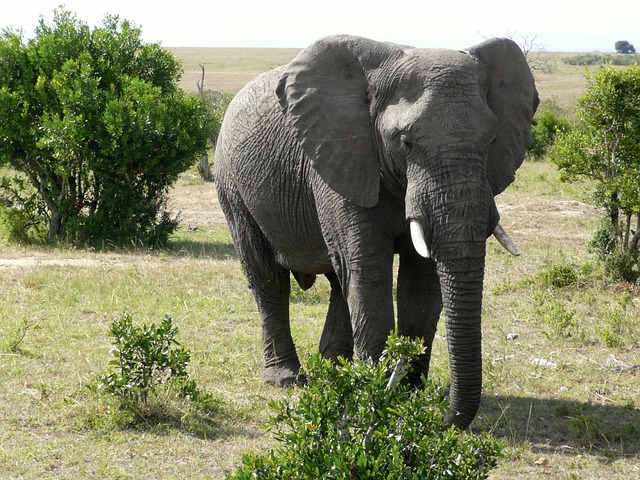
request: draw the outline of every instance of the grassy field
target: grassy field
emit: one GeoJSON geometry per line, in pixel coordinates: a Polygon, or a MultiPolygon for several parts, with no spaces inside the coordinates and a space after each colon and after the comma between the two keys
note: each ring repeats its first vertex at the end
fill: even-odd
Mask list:
{"type": "Polygon", "coordinates": [[[287,63],[299,53],[299,49],[276,48],[270,49],[238,48],[170,48],[175,56],[182,61],[184,68],[184,73],[180,83],[183,89],[187,91],[197,91],[197,82],[201,82],[203,66],[205,70],[204,88],[234,94],[247,83],[262,72],[287,63]]]}
{"type": "MultiPolygon", "coordinates": [[[[101,253],[62,248],[0,244],[0,400],[0,478],[219,478],[237,466],[243,451],[268,449],[274,441],[260,429],[268,417],[268,401],[285,396],[287,392],[261,384],[261,333],[253,298],[241,271],[211,185],[201,182],[194,170],[184,174],[171,193],[170,209],[181,214],[182,225],[166,251],[122,251],[101,253]],[[200,388],[216,401],[206,412],[181,403],[161,418],[131,427],[123,426],[112,402],[95,392],[96,376],[105,371],[110,357],[109,325],[126,311],[139,323],[158,322],[169,313],[180,328],[179,340],[193,352],[190,372],[200,388]]],[[[504,225],[524,252],[519,258],[510,257],[491,239],[488,246],[483,327],[484,379],[483,404],[471,430],[488,431],[507,442],[506,454],[491,479],[628,479],[640,477],[640,303],[638,289],[609,281],[586,247],[598,215],[585,201],[589,186],[561,184],[554,167],[545,162],[525,162],[514,184],[497,199],[504,225]],[[507,334],[517,334],[516,340],[507,340],[507,334]]],[[[178,49],[174,52],[185,61],[185,88],[195,88],[200,62],[206,66],[205,88],[235,92],[253,75],[295,56],[295,50],[178,49]]],[[[317,349],[329,291],[322,279],[308,292],[292,292],[292,329],[302,360],[317,349]]],[[[561,65],[562,54],[549,54],[558,60],[556,72],[537,76],[542,98],[554,96],[567,107],[581,91],[583,68],[561,65]]],[[[441,329],[435,343],[432,364],[433,377],[446,384],[448,376],[446,345],[441,329]]]]}
{"type": "MultiPolygon", "coordinates": [[[[182,61],[185,70],[180,83],[183,89],[193,92],[197,91],[197,84],[201,79],[202,71],[201,66],[205,67],[205,88],[230,93],[235,93],[261,72],[287,63],[299,53],[300,49],[262,49],[240,48],[170,48],[174,55],[182,61]]],[[[540,58],[552,66],[553,71],[549,73],[536,72],[536,82],[542,98],[556,98],[565,107],[572,106],[586,83],[584,76],[586,71],[584,67],[565,64],[561,59],[572,56],[576,53],[542,52],[540,58]]]]}

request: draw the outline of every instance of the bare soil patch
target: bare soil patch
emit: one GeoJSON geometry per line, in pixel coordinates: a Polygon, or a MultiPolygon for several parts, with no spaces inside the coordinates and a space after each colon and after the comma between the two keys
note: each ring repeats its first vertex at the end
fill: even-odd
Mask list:
{"type": "MultiPolygon", "coordinates": [[[[511,193],[507,191],[497,199],[498,207],[501,214],[501,221],[516,243],[521,244],[544,241],[559,245],[570,243],[586,243],[592,230],[584,225],[594,225],[597,220],[597,210],[588,204],[574,200],[540,195],[527,195],[520,192],[511,193]]],[[[172,216],[177,216],[182,227],[186,229],[206,229],[226,226],[226,221],[219,204],[214,183],[204,182],[187,173],[169,193],[168,209],[172,216]]],[[[4,253],[0,259],[0,270],[10,268],[67,267],[87,268],[109,265],[130,265],[134,263],[158,263],[160,259],[152,255],[138,255],[134,253],[99,253],[87,251],[72,251],[61,255],[58,250],[4,249],[4,253]]]]}
{"type": "Polygon", "coordinates": [[[191,178],[191,183],[185,185],[184,180],[169,191],[168,208],[169,212],[173,215],[177,215],[180,222],[184,227],[222,226],[227,224],[219,204],[215,187],[214,182],[203,182],[198,179],[191,178]]]}
{"type": "Polygon", "coordinates": [[[585,225],[593,225],[597,222],[598,214],[597,210],[592,206],[576,200],[555,198],[538,195],[509,194],[498,200],[498,208],[501,214],[502,224],[507,227],[514,240],[518,241],[535,242],[543,239],[554,244],[561,245],[568,243],[585,243],[589,240],[591,229],[585,229],[585,225]]]}

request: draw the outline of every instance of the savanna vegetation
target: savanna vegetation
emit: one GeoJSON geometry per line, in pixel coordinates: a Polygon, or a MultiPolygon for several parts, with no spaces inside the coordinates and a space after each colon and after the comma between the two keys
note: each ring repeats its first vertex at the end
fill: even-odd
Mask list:
{"type": "MultiPolygon", "coordinates": [[[[283,446],[277,439],[291,434],[288,426],[310,433],[291,448],[313,441],[314,427],[305,419],[317,413],[300,390],[286,391],[261,384],[261,334],[255,304],[237,260],[211,184],[203,181],[194,163],[167,192],[167,212],[182,219],[163,249],[115,248],[103,251],[83,250],[63,244],[34,244],[7,240],[5,225],[0,230],[0,345],[0,475],[9,478],[219,478],[270,465],[260,455],[283,446]],[[152,384],[142,366],[160,369],[159,384],[152,384]],[[302,411],[288,408],[295,401],[302,402],[302,411]],[[273,431],[262,430],[271,422],[273,431]]],[[[483,327],[484,393],[480,412],[469,433],[498,442],[502,455],[489,479],[565,478],[570,479],[630,479],[640,475],[640,293],[636,285],[613,278],[599,256],[588,248],[602,212],[591,203],[599,188],[592,178],[568,184],[548,158],[557,133],[569,130],[580,114],[575,100],[585,92],[584,67],[563,63],[566,54],[546,53],[552,71],[536,73],[542,102],[536,122],[541,146],[520,169],[515,183],[497,199],[503,223],[525,253],[514,259],[491,240],[488,245],[483,327]]],[[[204,64],[208,90],[234,93],[253,75],[292,58],[297,50],[247,49],[173,49],[186,69],[179,85],[195,95],[204,64]]],[[[291,295],[293,337],[309,371],[347,379],[349,372],[326,369],[315,356],[329,296],[329,284],[321,278],[308,292],[294,288],[291,295]]],[[[440,409],[448,379],[447,346],[442,327],[433,343],[431,404],[440,409]]],[[[309,394],[329,393],[333,382],[316,384],[309,394]]],[[[486,444],[487,461],[493,461],[496,444],[486,444]]],[[[474,464],[462,454],[455,467],[474,464]]],[[[426,409],[420,426],[429,426],[426,409]]],[[[369,381],[383,385],[382,376],[369,381]]]]}
{"type": "Polygon", "coordinates": [[[156,44],[144,44],[139,27],[113,16],[106,16],[101,26],[91,29],[73,14],[61,8],[56,10],[50,24],[41,18],[33,38],[27,41],[19,30],[5,30],[0,37],[0,164],[9,165],[12,171],[2,176],[0,183],[0,219],[8,228],[9,237],[19,240],[42,237],[43,232],[51,240],[83,245],[125,244],[162,245],[178,224],[165,210],[167,188],[193,163],[195,156],[205,150],[211,122],[203,105],[197,98],[185,94],[177,85],[182,67],[171,53],[156,44]]]}
{"type": "Polygon", "coordinates": [[[573,128],[555,128],[559,135],[553,147],[552,160],[561,169],[563,180],[572,181],[585,179],[593,182],[595,189],[592,202],[604,211],[602,228],[596,232],[590,245],[605,263],[612,274],[633,284],[640,276],[640,266],[638,248],[640,234],[640,66],[635,65],[620,69],[610,66],[599,69],[591,75],[584,93],[578,100],[578,120],[573,128]]]}

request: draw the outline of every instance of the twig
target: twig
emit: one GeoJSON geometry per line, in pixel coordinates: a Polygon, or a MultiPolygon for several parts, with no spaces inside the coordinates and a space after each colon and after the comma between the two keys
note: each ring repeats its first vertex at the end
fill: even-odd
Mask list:
{"type": "MultiPolygon", "coordinates": [[[[393,390],[407,374],[409,370],[409,366],[407,360],[404,356],[401,356],[394,367],[387,385],[385,391],[389,392],[393,390]]],[[[373,423],[368,429],[363,442],[365,449],[369,444],[372,436],[378,423],[379,418],[376,418],[373,423]]]]}

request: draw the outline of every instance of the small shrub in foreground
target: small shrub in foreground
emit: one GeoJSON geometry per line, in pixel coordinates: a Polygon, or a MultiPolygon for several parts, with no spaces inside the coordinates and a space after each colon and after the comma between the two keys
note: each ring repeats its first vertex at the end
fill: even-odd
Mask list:
{"type": "Polygon", "coordinates": [[[176,340],[178,330],[169,315],[158,325],[154,324],[141,326],[135,325],[128,313],[113,321],[110,329],[113,347],[111,351],[114,357],[109,363],[110,367],[106,372],[98,377],[98,388],[119,397],[123,407],[138,411],[142,411],[149,406],[149,397],[152,395],[156,397],[166,396],[172,393],[177,393],[182,396],[193,396],[197,394],[195,382],[189,378],[187,367],[190,361],[190,352],[176,340]]]}
{"type": "Polygon", "coordinates": [[[423,351],[421,344],[401,339],[392,333],[380,362],[376,364],[369,361],[340,361],[334,364],[318,355],[310,357],[305,373],[307,385],[294,391],[291,399],[272,403],[273,413],[268,427],[279,442],[279,447],[265,455],[245,454],[241,468],[226,479],[398,479],[409,478],[432,479],[484,479],[496,464],[503,445],[486,435],[475,435],[444,426],[445,415],[448,411],[448,398],[443,389],[425,380],[425,388],[417,389],[396,381],[410,369],[411,362],[423,351]]]}

